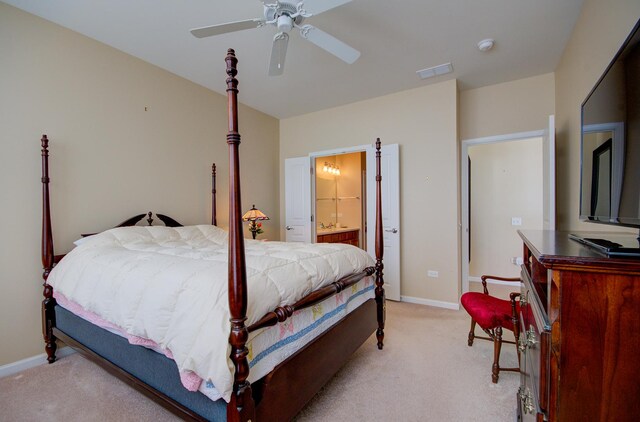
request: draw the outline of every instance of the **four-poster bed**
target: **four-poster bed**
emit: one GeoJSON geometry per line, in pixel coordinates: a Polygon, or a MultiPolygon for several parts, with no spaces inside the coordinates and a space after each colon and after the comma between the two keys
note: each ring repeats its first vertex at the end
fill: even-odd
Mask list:
{"type": "MultiPolygon", "coordinates": [[[[349,357],[372,333],[376,332],[378,348],[382,350],[384,334],[383,244],[381,208],[380,141],[376,141],[376,259],[373,265],[360,265],[357,270],[336,269],[335,281],[319,280],[318,287],[288,301],[281,301],[264,315],[253,315],[252,310],[268,300],[266,296],[252,295],[250,287],[255,289],[255,256],[265,250],[288,254],[292,250],[303,248],[304,256],[316,253],[324,259],[329,247],[332,253],[346,253],[349,258],[342,261],[358,261],[355,253],[367,254],[351,246],[296,246],[279,242],[258,242],[244,239],[240,198],[239,151],[240,135],[238,130],[236,60],[234,51],[230,49],[226,55],[229,128],[227,139],[229,151],[229,231],[223,235],[213,226],[184,227],[172,218],[155,214],[170,228],[160,229],[136,227],[127,229],[117,228],[93,237],[85,248],[78,247],[52,272],[63,256],[54,256],[49,194],[48,155],[48,138],[42,137],[42,182],[43,192],[42,253],[44,287],[42,308],[44,341],[49,363],[55,362],[56,339],[60,339],[126,382],[181,417],[190,420],[266,421],[291,419],[335,373],[349,357]],[[228,343],[216,342],[215,347],[227,349],[230,361],[225,360],[232,377],[228,398],[221,394],[225,400],[212,401],[199,392],[185,390],[182,370],[178,373],[179,357],[135,345],[122,334],[103,329],[98,322],[82,314],[82,309],[66,299],[67,287],[60,273],[73,272],[73,263],[80,262],[78,257],[103,243],[113,248],[125,243],[133,235],[150,238],[167,235],[171,236],[171,242],[191,242],[190,236],[197,236],[197,244],[206,244],[206,253],[210,255],[224,245],[228,255],[225,294],[228,298],[228,323],[218,324],[227,327],[228,343]],[[256,355],[256,338],[280,327],[281,334],[305,315],[313,315],[313,319],[332,303],[336,310],[325,314],[321,319],[326,326],[317,336],[301,344],[299,349],[289,351],[272,368],[260,369],[256,355]],[[251,377],[262,370],[267,374],[249,382],[251,367],[251,377]],[[252,263],[248,276],[247,252],[252,263]],[[69,309],[80,309],[77,315],[69,309]],[[322,319],[329,315],[334,319],[322,319]]],[[[215,178],[215,163],[212,168],[212,224],[216,225],[215,178]]],[[[103,281],[86,280],[87,285],[94,283],[93,292],[101,289],[103,281]]],[[[135,225],[146,214],[124,221],[125,226],[135,225]]],[[[308,265],[304,269],[310,273],[326,271],[308,265]]],[[[202,376],[202,387],[212,381],[202,376]]],[[[106,306],[97,299],[95,309],[106,306]]],[[[153,296],[162,287],[153,285],[153,296]]],[[[182,354],[177,344],[171,351],[182,354]]],[[[334,262],[326,268],[342,267],[334,262]]],[[[133,243],[139,245],[141,240],[134,238],[133,243]]],[[[126,249],[125,254],[131,257],[131,251],[126,249]]]]}

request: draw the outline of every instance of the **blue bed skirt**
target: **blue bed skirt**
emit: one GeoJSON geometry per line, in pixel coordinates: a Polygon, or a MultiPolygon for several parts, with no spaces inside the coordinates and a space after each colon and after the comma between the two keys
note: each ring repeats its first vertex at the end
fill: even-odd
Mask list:
{"type": "Polygon", "coordinates": [[[212,401],[199,392],[191,392],[182,387],[177,367],[174,361],[162,355],[142,346],[132,345],[124,338],[109,332],[79,317],[58,305],[55,309],[56,317],[56,327],[63,332],[96,353],[157,390],[210,421],[226,421],[226,403],[222,400],[212,401]]]}

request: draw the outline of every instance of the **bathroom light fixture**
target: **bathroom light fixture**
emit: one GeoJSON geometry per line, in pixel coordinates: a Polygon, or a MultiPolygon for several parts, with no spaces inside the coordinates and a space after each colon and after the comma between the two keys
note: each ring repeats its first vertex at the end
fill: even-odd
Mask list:
{"type": "Polygon", "coordinates": [[[332,163],[325,162],[323,167],[323,171],[334,175],[340,175],[340,170],[338,166],[332,163]]]}

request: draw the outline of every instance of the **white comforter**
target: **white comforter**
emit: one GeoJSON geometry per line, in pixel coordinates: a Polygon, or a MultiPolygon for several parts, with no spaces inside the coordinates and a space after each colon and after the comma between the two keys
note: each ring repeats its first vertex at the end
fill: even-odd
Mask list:
{"type": "MultiPolygon", "coordinates": [[[[113,229],[91,237],[68,254],[53,270],[48,279],[55,291],[132,335],[150,339],[171,352],[181,372],[192,371],[203,379],[212,381],[225,400],[229,402],[233,381],[233,368],[229,355],[228,259],[227,232],[214,226],[204,225],[178,228],[154,227],[134,227],[113,229]]],[[[373,261],[365,251],[348,245],[334,244],[309,244],[245,240],[248,292],[248,326],[278,306],[293,303],[307,294],[340,278],[373,265],[373,261]]]]}

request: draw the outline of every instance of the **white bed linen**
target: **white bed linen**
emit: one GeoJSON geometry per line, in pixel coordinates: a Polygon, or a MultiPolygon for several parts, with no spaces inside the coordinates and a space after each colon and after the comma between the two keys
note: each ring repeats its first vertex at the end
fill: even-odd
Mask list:
{"type": "MultiPolygon", "coordinates": [[[[178,228],[154,227],[133,227],[113,229],[92,237],[68,254],[51,272],[48,282],[59,292],[85,309],[122,328],[131,335],[150,339],[171,352],[180,372],[193,372],[216,388],[225,400],[229,402],[233,381],[233,366],[229,358],[229,317],[227,287],[228,257],[227,232],[213,226],[204,225],[178,228]]],[[[374,264],[366,251],[347,245],[246,241],[247,280],[248,286],[248,326],[277,306],[293,303],[312,291],[374,264]]]]}

